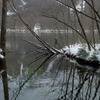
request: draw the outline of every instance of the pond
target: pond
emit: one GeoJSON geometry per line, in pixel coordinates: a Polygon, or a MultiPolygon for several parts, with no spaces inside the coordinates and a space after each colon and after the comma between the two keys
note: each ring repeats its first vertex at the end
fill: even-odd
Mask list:
{"type": "MultiPolygon", "coordinates": [[[[24,40],[27,40],[41,45],[37,39],[30,33],[24,33],[17,31],[19,32],[11,33],[11,32],[7,34],[7,42],[6,46],[7,50],[7,58],[8,76],[9,82],[8,80],[9,86],[9,90],[10,100],[100,100],[100,74],[90,71],[84,69],[77,66],[76,64],[72,63],[65,59],[56,55],[55,55],[51,57],[51,54],[46,55],[37,52],[37,47],[26,41],[24,40]]],[[[49,44],[58,49],[60,49],[66,45],[74,44],[78,41],[79,42],[85,42],[80,37],[74,34],[59,34],[55,33],[49,34],[41,33],[40,36],[43,40],[47,41],[49,44]],[[56,45],[56,40],[59,44],[60,45],[56,45]]],[[[0,100],[3,100],[3,94],[2,81],[0,78],[0,100]]],[[[99,40],[98,38],[96,42],[100,41],[99,40]]]]}

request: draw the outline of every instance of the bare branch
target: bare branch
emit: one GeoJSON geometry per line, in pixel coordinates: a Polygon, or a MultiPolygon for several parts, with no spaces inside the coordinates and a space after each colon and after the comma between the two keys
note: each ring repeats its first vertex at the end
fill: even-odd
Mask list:
{"type": "Polygon", "coordinates": [[[76,9],[75,9],[69,5],[66,4],[61,1],[57,0],[55,0],[63,5],[63,6],[68,7],[74,10],[75,11],[76,11],[81,14],[84,15],[84,16],[94,20],[100,23],[100,20],[94,18],[86,14],[85,14],[82,12],[76,9]]]}

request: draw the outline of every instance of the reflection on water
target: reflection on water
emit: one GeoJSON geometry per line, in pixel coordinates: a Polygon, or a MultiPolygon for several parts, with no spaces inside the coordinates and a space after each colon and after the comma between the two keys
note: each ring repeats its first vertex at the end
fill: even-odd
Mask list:
{"type": "MultiPolygon", "coordinates": [[[[46,67],[43,69],[39,70],[39,72],[35,73],[27,83],[26,83],[18,97],[17,100],[25,100],[29,99],[27,97],[31,98],[28,100],[33,100],[33,98],[36,100],[68,100],[66,99],[71,100],[90,100],[94,99],[95,100],[99,100],[100,94],[100,86],[99,88],[100,82],[100,78],[99,80],[100,75],[98,75],[95,73],[90,72],[83,69],[77,68],[78,67],[73,64],[70,64],[70,63],[66,61],[66,63],[64,60],[63,64],[58,64],[55,62],[54,62],[52,67],[49,71],[48,69],[51,65],[52,64],[52,60],[49,64],[50,66],[45,65],[42,67],[46,67]],[[48,72],[46,71],[48,70],[48,72]],[[61,99],[62,98],[64,99],[61,99]],[[76,98],[78,99],[75,99],[76,98]]],[[[28,77],[32,71],[29,71],[32,69],[28,68],[26,69],[20,69],[22,76],[21,75],[21,74],[16,77],[17,78],[11,79],[9,81],[9,86],[11,97],[16,94],[16,90],[18,90],[20,86],[28,77]]]]}
{"type": "MultiPolygon", "coordinates": [[[[57,56],[55,56],[50,59],[44,64],[42,66],[28,81],[24,86],[17,99],[18,100],[99,100],[100,98],[100,75],[94,72],[87,71],[83,69],[78,68],[75,64],[72,64],[66,60],[57,56]]],[[[37,48],[22,40],[24,38],[25,38],[33,42],[39,43],[40,44],[33,36],[26,34],[21,34],[15,33],[17,34],[9,33],[7,39],[7,61],[8,71],[9,77],[8,75],[9,81],[9,85],[10,99],[14,100],[14,96],[16,95],[16,92],[23,83],[31,74],[34,70],[38,68],[41,64],[49,55],[46,56],[41,59],[39,59],[39,56],[41,56],[41,53],[36,52],[37,48]],[[33,62],[34,60],[34,64],[33,62]]],[[[59,38],[63,38],[63,45],[64,45],[69,42],[67,41],[64,34],[59,37],[57,34],[52,35],[48,34],[49,35],[45,34],[41,35],[41,37],[52,45],[56,47],[54,43],[56,37],[58,40],[56,41],[58,41],[62,40],[59,38]]],[[[0,79],[0,100],[3,100],[3,95],[2,91],[3,91],[2,87],[2,83],[0,79]]],[[[72,40],[74,41],[70,41],[71,43],[75,43],[76,40],[72,40]]],[[[72,38],[72,35],[69,35],[70,38],[72,38]]],[[[60,41],[59,44],[62,45],[60,41]]]]}

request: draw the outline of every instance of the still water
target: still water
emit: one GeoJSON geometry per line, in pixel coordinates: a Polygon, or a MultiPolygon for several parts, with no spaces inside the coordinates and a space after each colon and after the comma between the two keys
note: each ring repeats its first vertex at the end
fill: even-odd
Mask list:
{"type": "MultiPolygon", "coordinates": [[[[21,85],[31,76],[31,77],[26,83],[23,87],[18,96],[16,100],[100,100],[100,75],[96,73],[82,69],[83,68],[78,68],[77,65],[71,63],[65,59],[57,56],[53,56],[49,59],[47,58],[51,55],[45,55],[45,56],[42,54],[37,52],[38,48],[34,46],[30,43],[26,42],[25,39],[32,42],[37,43],[41,45],[37,39],[30,33],[29,32],[25,33],[19,32],[12,33],[11,32],[7,34],[7,42],[6,46],[7,50],[7,62],[8,72],[9,86],[9,90],[10,100],[15,100],[17,94],[21,85]],[[35,70],[39,67],[38,71],[35,70]],[[46,60],[45,64],[43,62],[46,60]],[[35,72],[34,74],[32,73],[35,72]]],[[[81,42],[85,42],[81,38],[74,34],[47,34],[41,33],[40,36],[43,40],[47,41],[48,43],[56,48],[60,49],[66,45],[77,43],[81,42]],[[55,41],[56,41],[60,44],[58,45],[60,46],[56,45],[55,41]]],[[[2,82],[0,78],[0,100],[4,100],[3,97],[3,93],[2,82]]],[[[98,42],[98,38],[97,41],[95,42],[98,42]]]]}

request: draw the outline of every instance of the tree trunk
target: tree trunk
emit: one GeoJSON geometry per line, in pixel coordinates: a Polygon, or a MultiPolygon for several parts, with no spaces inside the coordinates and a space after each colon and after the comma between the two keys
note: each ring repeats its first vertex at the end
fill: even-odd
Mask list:
{"type": "Polygon", "coordinates": [[[7,0],[2,0],[2,15],[1,28],[1,42],[0,40],[1,44],[0,44],[2,51],[3,49],[3,53],[1,54],[3,54],[5,58],[3,60],[3,64],[0,66],[3,71],[4,69],[4,72],[2,74],[2,79],[4,91],[4,96],[5,100],[9,100],[9,96],[8,87],[7,72],[6,63],[6,48],[5,50],[6,46],[6,24],[7,10],[7,0]]]}

